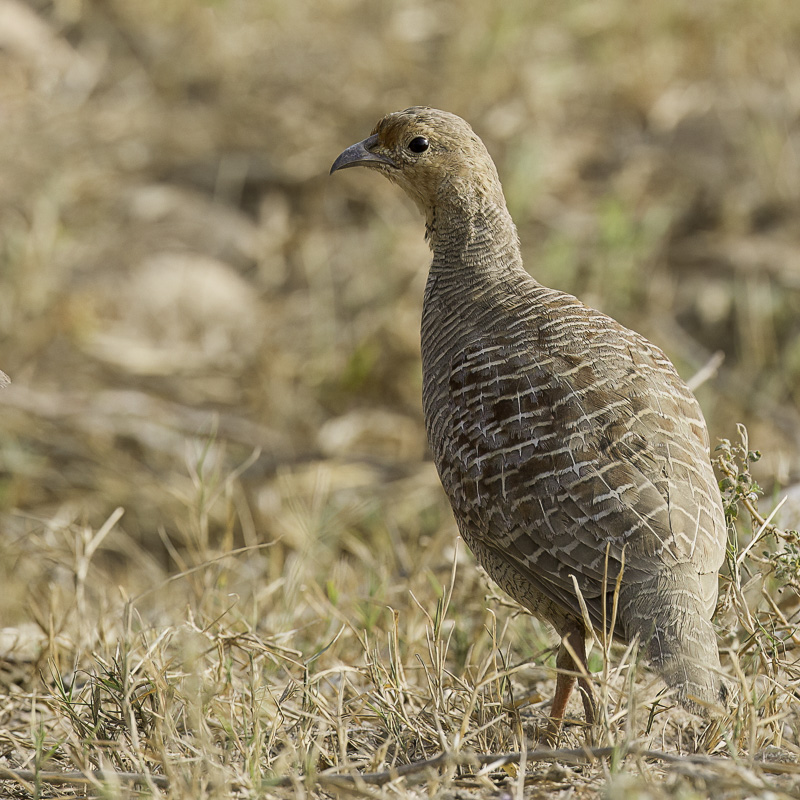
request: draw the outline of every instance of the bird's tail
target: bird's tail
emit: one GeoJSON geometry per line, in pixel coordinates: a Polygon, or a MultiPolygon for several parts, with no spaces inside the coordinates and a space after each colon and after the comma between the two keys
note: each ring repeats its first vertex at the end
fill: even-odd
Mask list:
{"type": "Polygon", "coordinates": [[[710,590],[702,585],[702,579],[689,564],[669,569],[622,589],[620,595],[620,610],[628,638],[638,635],[647,659],[661,674],[668,686],[673,688],[680,703],[690,711],[707,717],[709,708],[724,703],[726,688],[720,676],[720,665],[716,634],[710,620],[716,598],[716,587],[710,590]]]}

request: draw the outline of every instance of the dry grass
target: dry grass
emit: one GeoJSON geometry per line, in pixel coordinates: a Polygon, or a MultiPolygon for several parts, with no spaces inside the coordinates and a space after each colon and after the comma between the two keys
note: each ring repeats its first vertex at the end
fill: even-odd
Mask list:
{"type": "MultiPolygon", "coordinates": [[[[766,797],[798,794],[798,542],[750,522],[746,507],[756,479],[774,496],[800,476],[800,6],[778,2],[634,5],[613,0],[544,4],[310,2],[70,0],[1,0],[0,22],[0,366],[14,382],[0,391],[0,794],[23,797],[251,797],[361,794],[379,797],[766,797]],[[418,323],[427,254],[419,219],[397,191],[372,175],[326,177],[332,159],[387,111],[418,103],[444,107],[470,119],[496,157],[530,270],[544,282],[576,293],[662,345],[687,378],[724,356],[697,391],[715,437],[735,437],[735,421],[744,420],[764,456],[757,464],[735,445],[720,453],[730,474],[726,501],[745,517],[731,550],[717,618],[725,670],[741,699],[711,728],[672,705],[659,681],[623,649],[593,660],[603,705],[594,758],[533,752],[553,684],[550,634],[504,599],[465,553],[425,450],[419,403],[418,323]],[[328,774],[367,775],[438,757],[444,760],[383,783],[334,784],[328,774]],[[476,757],[517,752],[526,769],[476,761],[476,757]]],[[[561,749],[583,748],[587,733],[577,723],[565,729],[561,749]]]]}
{"type": "MultiPolygon", "coordinates": [[[[26,583],[32,622],[5,633],[4,698],[0,727],[7,791],[24,796],[55,796],[56,791],[97,796],[241,797],[316,795],[343,788],[376,796],[490,797],[500,783],[509,793],[574,792],[591,796],[602,788],[613,796],[682,796],[721,790],[727,796],[796,792],[800,782],[800,739],[797,592],[734,549],[718,615],[728,677],[739,696],[726,714],[707,725],[671,704],[657,678],[636,663],[636,649],[614,648],[596,676],[601,700],[600,721],[590,734],[577,723],[565,727],[559,752],[530,751],[546,721],[546,702],[553,684],[546,638],[527,616],[498,596],[453,540],[447,525],[417,544],[412,565],[403,566],[404,548],[397,548],[397,563],[386,563],[393,550],[390,534],[379,548],[343,531],[333,571],[324,578],[317,540],[345,517],[349,529],[365,510],[348,506],[322,466],[301,483],[283,482],[284,535],[264,545],[209,544],[209,521],[216,511],[235,521],[237,474],[213,476],[219,443],[198,440],[187,465],[197,490],[185,515],[190,546],[181,553],[164,533],[164,543],[181,569],[168,575],[120,528],[121,510],[99,529],[56,521],[12,543],[16,579],[26,583]],[[114,558],[124,565],[125,588],[114,581],[114,558]],[[524,773],[500,759],[510,752],[525,764],[524,773]],[[283,548],[283,566],[276,578],[268,579],[283,548]],[[134,585],[150,587],[131,598],[126,588],[134,585]],[[287,540],[293,536],[308,538],[290,549],[287,540]],[[442,755],[435,764],[406,767],[442,755]]],[[[379,514],[388,526],[399,525],[407,494],[426,495],[408,481],[400,498],[387,498],[379,514]]],[[[761,539],[760,547],[787,554],[787,548],[761,539]]]]}

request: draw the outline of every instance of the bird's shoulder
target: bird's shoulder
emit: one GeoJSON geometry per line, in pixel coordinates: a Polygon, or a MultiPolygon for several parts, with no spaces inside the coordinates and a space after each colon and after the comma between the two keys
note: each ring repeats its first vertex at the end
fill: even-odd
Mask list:
{"type": "Polygon", "coordinates": [[[568,294],[532,283],[523,285],[524,291],[499,291],[488,297],[477,295],[473,313],[451,312],[459,315],[463,334],[445,367],[451,394],[469,405],[477,403],[484,411],[490,398],[504,407],[511,400],[550,412],[545,416],[560,427],[598,432],[606,424],[622,418],[637,422],[640,434],[659,431],[670,436],[676,434],[675,424],[687,421],[692,435],[708,448],[705,424],[698,403],[664,352],[644,337],[568,294]]]}

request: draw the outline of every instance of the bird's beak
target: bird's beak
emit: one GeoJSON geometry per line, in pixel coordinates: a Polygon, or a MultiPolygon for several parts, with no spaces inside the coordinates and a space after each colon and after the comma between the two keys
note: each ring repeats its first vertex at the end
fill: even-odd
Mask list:
{"type": "Polygon", "coordinates": [[[370,151],[378,142],[378,135],[372,135],[366,139],[349,147],[340,154],[331,167],[330,174],[338,170],[359,165],[383,165],[395,168],[396,164],[386,156],[370,151]]]}

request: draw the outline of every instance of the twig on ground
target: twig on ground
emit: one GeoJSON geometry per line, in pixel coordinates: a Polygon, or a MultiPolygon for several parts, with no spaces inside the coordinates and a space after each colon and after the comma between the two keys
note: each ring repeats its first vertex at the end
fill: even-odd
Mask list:
{"type": "Polygon", "coordinates": [[[38,771],[18,769],[11,769],[0,767],[0,780],[14,780],[26,787],[37,782],[58,785],[97,785],[107,781],[145,785],[151,783],[161,788],[167,788],[170,781],[164,776],[143,773],[125,772],[119,772],[106,770],[85,772],[75,771],[68,772],[48,771],[38,771]]]}
{"type": "MultiPolygon", "coordinates": [[[[800,775],[800,764],[749,760],[745,764],[729,758],[702,755],[679,755],[632,746],[628,748],[603,747],[567,749],[547,749],[499,754],[443,753],[433,758],[402,765],[381,772],[365,773],[323,773],[310,776],[309,783],[329,787],[353,787],[361,784],[381,786],[397,779],[448,766],[467,766],[488,768],[487,771],[511,764],[518,764],[524,759],[526,763],[558,762],[577,765],[608,758],[633,756],[671,764],[701,766],[727,770],[738,767],[747,769],[756,767],[766,773],[800,775]]],[[[80,772],[35,772],[31,770],[15,770],[0,767],[0,779],[12,779],[24,785],[35,782],[66,785],[98,784],[107,781],[138,784],[152,783],[160,788],[168,788],[169,780],[164,776],[141,773],[104,771],[80,772]]],[[[299,781],[294,775],[262,781],[264,786],[277,788],[293,786],[299,781]]]]}
{"type": "MultiPolygon", "coordinates": [[[[679,755],[632,746],[628,748],[604,747],[590,747],[571,749],[547,749],[527,751],[524,756],[526,762],[559,762],[578,765],[612,757],[634,756],[672,764],[693,765],[728,769],[732,767],[756,767],[770,774],[791,774],[800,775],[800,764],[750,761],[746,765],[728,758],[700,755],[679,755]]],[[[399,778],[446,766],[476,766],[494,769],[510,764],[518,764],[523,757],[520,752],[501,754],[442,753],[434,758],[402,765],[385,771],[361,774],[323,773],[313,776],[313,783],[323,786],[383,785],[399,778]]],[[[288,777],[265,781],[265,785],[276,787],[286,787],[294,784],[296,779],[288,777]]]]}

